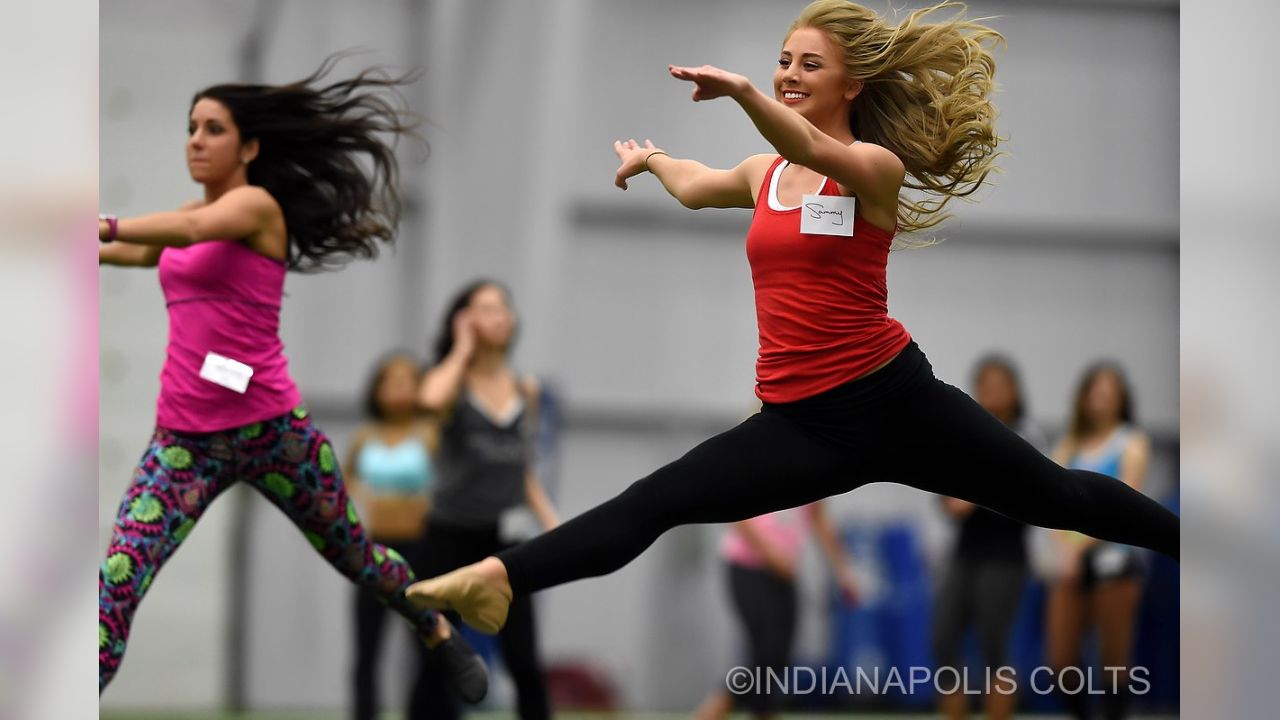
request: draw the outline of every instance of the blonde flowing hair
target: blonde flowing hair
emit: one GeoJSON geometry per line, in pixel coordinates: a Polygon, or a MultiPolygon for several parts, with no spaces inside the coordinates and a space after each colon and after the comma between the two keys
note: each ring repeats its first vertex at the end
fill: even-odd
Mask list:
{"type": "Polygon", "coordinates": [[[848,77],[864,81],[863,89],[853,102],[850,122],[854,137],[886,147],[901,159],[907,171],[904,187],[921,192],[916,199],[900,195],[897,214],[900,231],[912,233],[930,229],[950,216],[941,212],[951,199],[975,193],[995,166],[997,144],[1004,139],[997,137],[994,126],[996,110],[991,101],[995,64],[991,50],[1005,41],[999,32],[964,17],[965,5],[948,0],[910,13],[900,25],[892,25],[870,10],[844,0],[815,0],[803,10],[786,34],[806,26],[825,31],[843,51],[848,77]],[[923,21],[937,11],[948,9],[959,11],[949,19],[928,23],[923,21]]]}

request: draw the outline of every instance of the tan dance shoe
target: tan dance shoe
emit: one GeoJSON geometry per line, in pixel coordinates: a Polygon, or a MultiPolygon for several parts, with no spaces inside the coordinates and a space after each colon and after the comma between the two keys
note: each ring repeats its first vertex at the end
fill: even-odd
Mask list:
{"type": "Polygon", "coordinates": [[[485,634],[496,634],[506,622],[511,597],[494,587],[476,572],[467,568],[462,568],[437,577],[411,584],[405,591],[406,597],[417,606],[440,610],[451,610],[457,612],[466,624],[485,634]]]}

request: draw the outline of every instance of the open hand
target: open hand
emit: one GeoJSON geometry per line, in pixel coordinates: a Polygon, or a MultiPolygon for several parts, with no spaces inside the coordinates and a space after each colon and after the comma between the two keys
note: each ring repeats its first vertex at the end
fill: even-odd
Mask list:
{"type": "Polygon", "coordinates": [[[692,95],[694,101],[710,100],[721,97],[735,97],[752,87],[749,78],[708,65],[693,68],[670,65],[668,70],[674,78],[693,82],[695,86],[692,95]]]}
{"type": "Polygon", "coordinates": [[[614,150],[621,162],[615,177],[615,185],[623,190],[627,189],[627,179],[648,170],[647,161],[649,155],[659,150],[650,140],[646,139],[643,145],[638,144],[633,138],[627,141],[614,141],[614,150]]]}

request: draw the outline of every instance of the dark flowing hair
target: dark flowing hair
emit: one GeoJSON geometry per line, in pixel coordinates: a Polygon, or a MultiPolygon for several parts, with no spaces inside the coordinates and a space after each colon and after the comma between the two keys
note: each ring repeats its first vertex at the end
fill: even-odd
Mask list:
{"type": "Polygon", "coordinates": [[[1120,365],[1111,361],[1100,361],[1091,365],[1084,371],[1076,393],[1069,433],[1069,441],[1075,446],[1088,433],[1094,429],[1085,409],[1086,398],[1093,385],[1103,373],[1111,373],[1116,377],[1120,390],[1120,399],[1119,418],[1122,423],[1131,424],[1134,420],[1134,410],[1130,385],[1126,375],[1120,365]]]}
{"type": "Polygon", "coordinates": [[[1003,372],[1013,387],[1014,399],[1013,419],[1016,423],[1025,417],[1026,409],[1020,374],[1012,359],[1000,353],[992,353],[983,357],[975,364],[972,376],[975,387],[987,371],[993,369],[1003,372]]]}
{"type": "Polygon", "coordinates": [[[312,272],[335,268],[354,258],[376,258],[380,243],[393,244],[402,207],[398,189],[399,171],[394,149],[400,136],[407,135],[426,145],[416,131],[419,121],[406,110],[398,88],[418,80],[419,70],[395,77],[380,67],[370,68],[349,79],[320,84],[344,55],[330,55],[313,74],[301,80],[283,85],[221,84],[196,92],[191,105],[206,97],[226,106],[239,130],[242,142],[259,140],[259,155],[248,165],[248,182],[269,192],[282,208],[288,233],[288,265],[291,270],[312,272]]]}
{"type": "MultiPolygon", "coordinates": [[[[440,363],[447,357],[452,350],[455,342],[454,327],[454,321],[458,314],[468,307],[477,293],[485,287],[494,287],[500,290],[505,296],[508,306],[513,308],[513,300],[510,290],[502,283],[494,280],[481,278],[473,281],[462,288],[455,296],[449,305],[434,344],[435,363],[440,363]]],[[[517,329],[513,334],[507,349],[513,346],[518,332],[518,322],[517,329]]]]}
{"type": "Polygon", "coordinates": [[[373,369],[368,379],[365,392],[364,410],[367,417],[376,421],[386,420],[386,415],[378,399],[378,393],[389,369],[393,363],[402,360],[410,362],[418,372],[420,380],[422,371],[417,358],[407,350],[394,350],[382,356],[373,369]]]}

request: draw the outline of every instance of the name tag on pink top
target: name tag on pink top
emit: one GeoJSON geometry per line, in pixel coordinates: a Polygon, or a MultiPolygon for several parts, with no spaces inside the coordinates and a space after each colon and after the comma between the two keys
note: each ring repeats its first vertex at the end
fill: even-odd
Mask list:
{"type": "Polygon", "coordinates": [[[245,393],[253,373],[253,368],[240,362],[213,352],[208,352],[199,374],[201,378],[240,393],[245,393]]]}
{"type": "Polygon", "coordinates": [[[803,195],[801,209],[801,232],[805,234],[828,235],[852,237],[854,233],[855,198],[841,196],[819,195],[803,195]]]}

